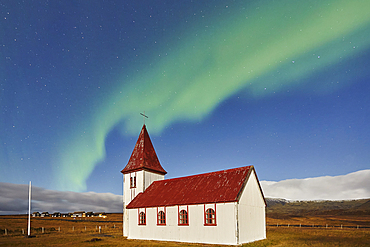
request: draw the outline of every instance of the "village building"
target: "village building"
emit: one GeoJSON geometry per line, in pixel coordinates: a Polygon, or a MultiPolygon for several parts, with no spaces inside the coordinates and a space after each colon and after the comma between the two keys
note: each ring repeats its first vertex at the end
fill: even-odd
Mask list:
{"type": "Polygon", "coordinates": [[[40,216],[41,217],[49,217],[49,213],[47,212],[42,212],[40,216]]]}
{"type": "Polygon", "coordinates": [[[106,218],[107,216],[105,212],[96,212],[95,214],[94,212],[94,217],[101,217],[106,218]]]}
{"type": "Polygon", "coordinates": [[[85,217],[86,215],[85,211],[77,211],[73,213],[72,216],[73,217],[85,217]]]}
{"type": "Polygon", "coordinates": [[[55,213],[51,214],[51,217],[61,217],[61,213],[59,212],[53,212],[55,213]]]}
{"type": "Polygon", "coordinates": [[[32,215],[32,217],[39,217],[42,215],[38,212],[33,212],[32,215]]]}
{"type": "Polygon", "coordinates": [[[90,212],[86,212],[86,217],[94,217],[94,213],[92,211],[90,212]]]}
{"type": "Polygon", "coordinates": [[[131,239],[139,239],[186,242],[237,245],[267,238],[266,237],[265,210],[266,204],[263,193],[253,166],[248,166],[196,175],[171,179],[164,179],[166,172],[161,165],[144,124],[128,163],[122,171],[124,178],[123,184],[124,188],[123,218],[123,235],[131,239]]]}

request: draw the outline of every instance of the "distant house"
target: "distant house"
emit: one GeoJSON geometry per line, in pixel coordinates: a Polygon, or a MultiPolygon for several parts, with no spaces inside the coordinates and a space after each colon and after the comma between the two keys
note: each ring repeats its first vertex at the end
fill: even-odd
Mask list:
{"type": "Polygon", "coordinates": [[[94,217],[101,217],[106,218],[107,217],[105,213],[103,212],[96,212],[95,214],[94,212],[94,217]]]}
{"type": "Polygon", "coordinates": [[[72,217],[86,217],[86,215],[85,211],[77,211],[73,213],[72,217]]]}
{"type": "Polygon", "coordinates": [[[33,212],[32,215],[32,217],[40,217],[41,214],[38,212],[33,212]]]}
{"type": "Polygon", "coordinates": [[[94,215],[94,213],[92,212],[86,212],[86,217],[93,217],[94,215]]]}
{"type": "Polygon", "coordinates": [[[266,203],[260,184],[253,166],[247,166],[226,170],[170,179],[163,179],[166,172],[160,164],[144,124],[128,163],[122,172],[124,176],[123,235],[131,239],[139,239],[186,242],[233,245],[238,245],[259,240],[266,239],[265,209],[266,203]]]}
{"type": "Polygon", "coordinates": [[[55,213],[51,214],[51,217],[61,217],[61,213],[59,212],[53,212],[55,213]]]}
{"type": "Polygon", "coordinates": [[[65,213],[60,215],[62,216],[60,217],[72,217],[73,214],[71,213],[65,213]]]}
{"type": "Polygon", "coordinates": [[[50,216],[48,212],[42,212],[40,216],[41,217],[49,217],[50,216]]]}

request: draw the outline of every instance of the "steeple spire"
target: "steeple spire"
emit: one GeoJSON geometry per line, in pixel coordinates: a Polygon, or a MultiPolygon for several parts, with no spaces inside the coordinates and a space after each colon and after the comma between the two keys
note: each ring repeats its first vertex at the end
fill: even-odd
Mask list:
{"type": "Polygon", "coordinates": [[[149,116],[145,115],[145,110],[144,113],[141,113],[139,114],[143,116],[144,126],[145,124],[145,118],[149,118],[147,117],[149,116]]]}
{"type": "Polygon", "coordinates": [[[120,172],[124,174],[136,171],[145,170],[164,175],[167,173],[163,168],[160,163],[153,146],[148,133],[144,124],[142,128],[138,139],[135,146],[128,163],[125,168],[120,172]]]}

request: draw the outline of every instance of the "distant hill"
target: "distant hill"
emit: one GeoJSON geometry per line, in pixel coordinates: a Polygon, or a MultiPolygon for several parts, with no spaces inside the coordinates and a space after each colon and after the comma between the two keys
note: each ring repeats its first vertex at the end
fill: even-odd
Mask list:
{"type": "Polygon", "coordinates": [[[289,203],[289,201],[285,199],[277,198],[265,198],[266,200],[267,208],[268,208],[278,205],[286,205],[284,204],[289,203]]]}
{"type": "Polygon", "coordinates": [[[370,199],[353,200],[333,201],[289,201],[284,199],[266,198],[267,207],[266,212],[267,216],[273,218],[279,218],[283,216],[288,217],[303,216],[326,215],[370,215],[370,199]]]}

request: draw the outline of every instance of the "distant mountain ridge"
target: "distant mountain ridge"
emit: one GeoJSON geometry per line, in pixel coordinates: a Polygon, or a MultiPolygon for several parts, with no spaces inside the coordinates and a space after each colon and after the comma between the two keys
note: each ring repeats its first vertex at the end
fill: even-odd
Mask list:
{"type": "Polygon", "coordinates": [[[267,206],[267,208],[277,205],[285,205],[285,204],[290,202],[290,201],[285,199],[279,198],[265,198],[267,206]]]}
{"type": "Polygon", "coordinates": [[[274,218],[283,215],[292,217],[296,216],[323,215],[370,215],[370,199],[349,200],[335,201],[326,200],[314,201],[290,201],[285,199],[277,198],[266,198],[267,207],[266,212],[267,216],[274,218]]]}

